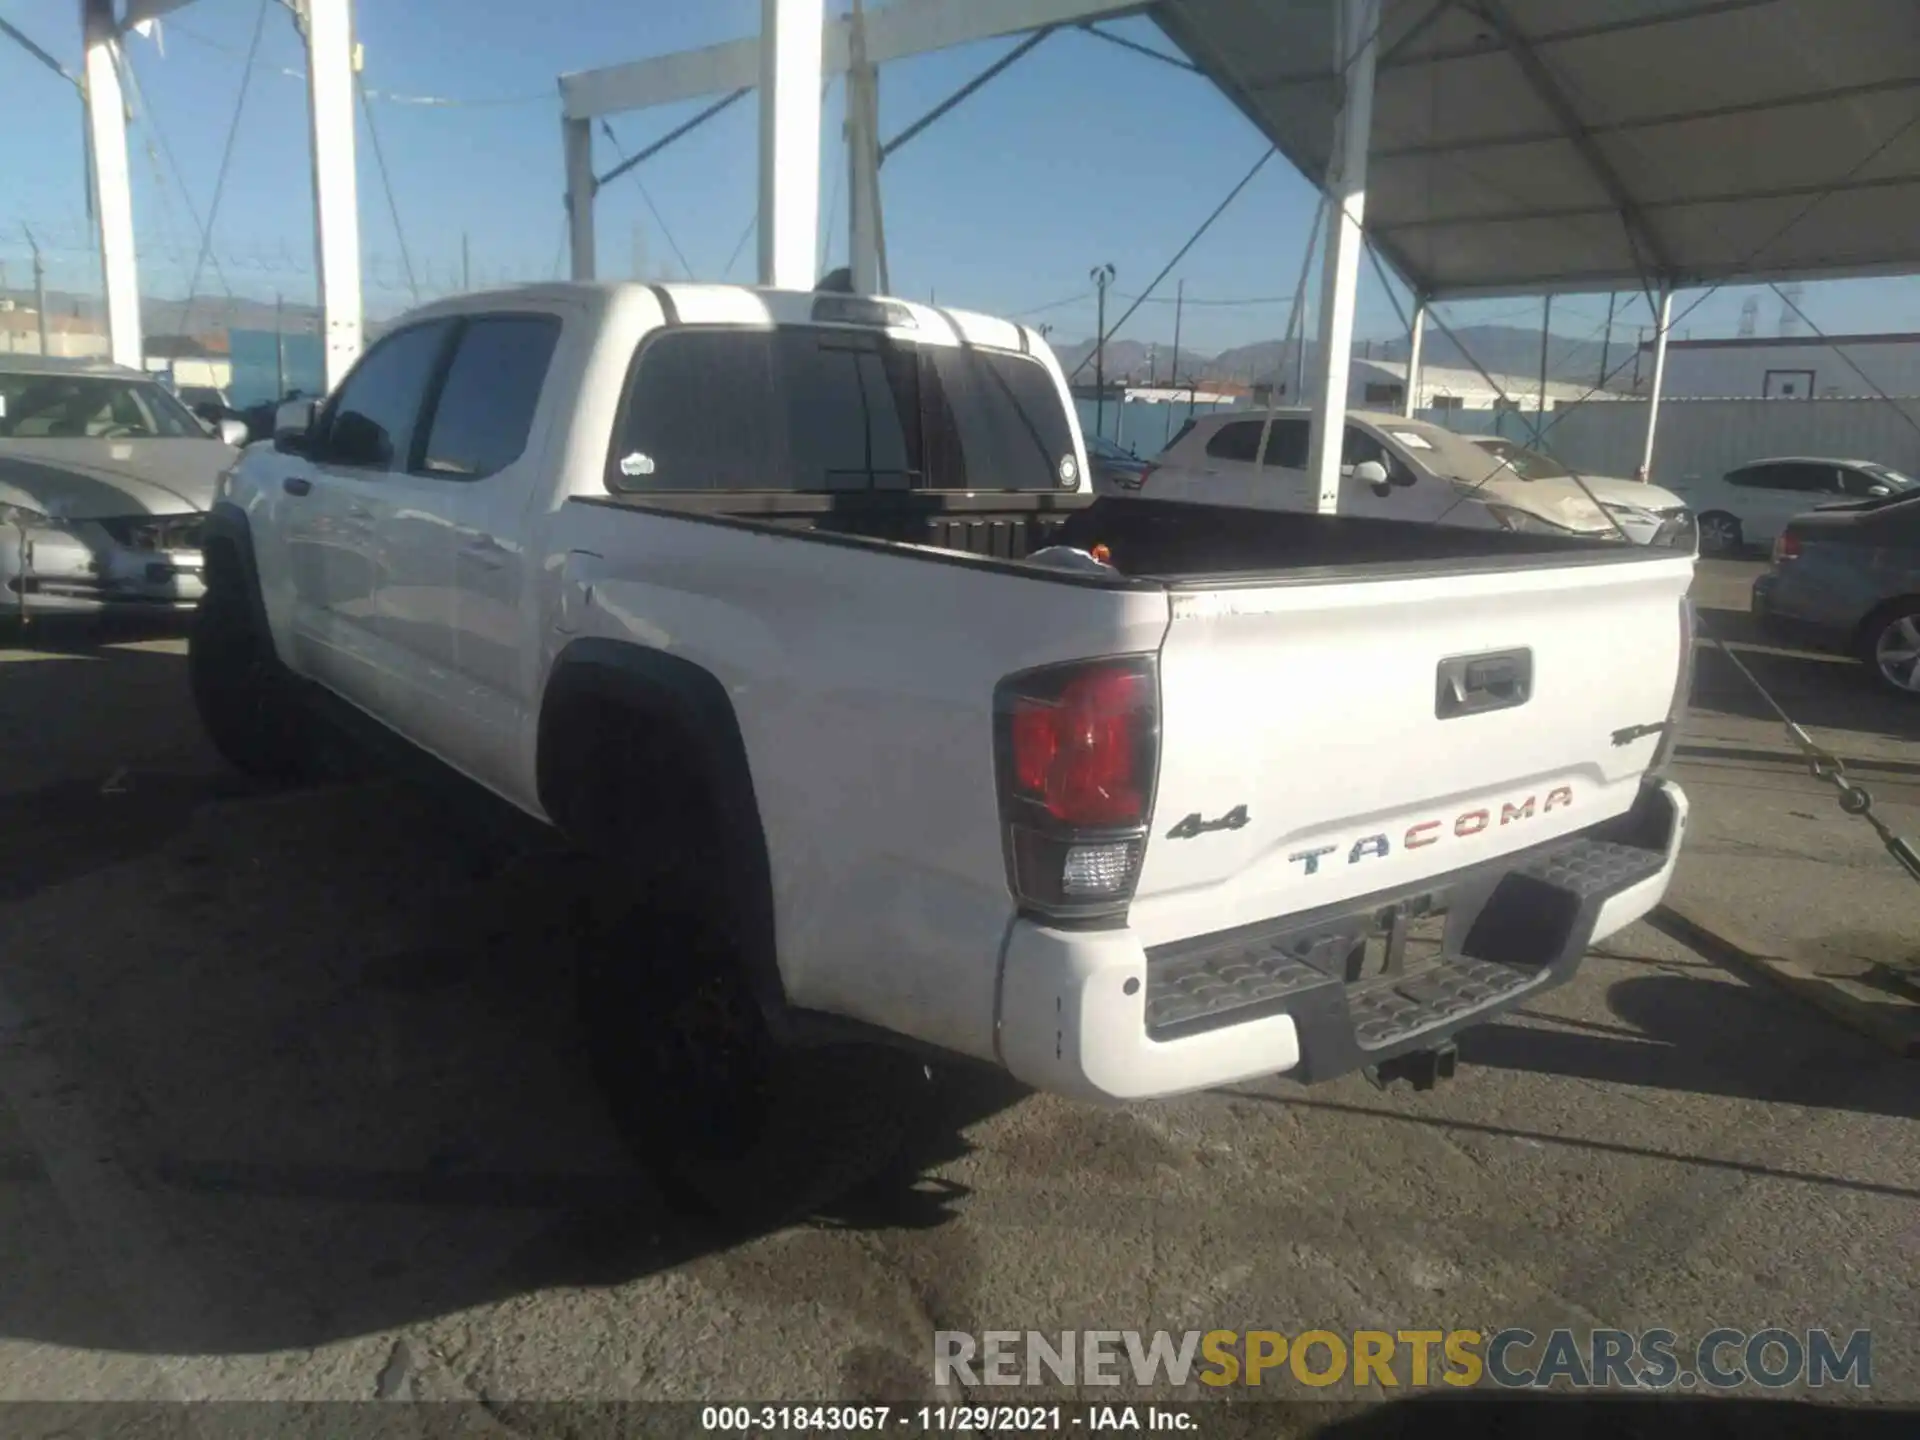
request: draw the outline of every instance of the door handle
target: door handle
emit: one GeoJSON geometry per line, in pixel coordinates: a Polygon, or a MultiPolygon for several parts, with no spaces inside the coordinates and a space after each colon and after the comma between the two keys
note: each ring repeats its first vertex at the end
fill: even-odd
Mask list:
{"type": "Polygon", "coordinates": [[[1436,679],[1436,718],[1443,719],[1516,707],[1526,704],[1531,695],[1532,657],[1529,649],[1522,649],[1451,658],[1439,663],[1436,679]]]}
{"type": "Polygon", "coordinates": [[[303,497],[309,494],[312,488],[312,482],[305,477],[293,476],[288,476],[283,479],[283,491],[292,496],[303,497]]]}

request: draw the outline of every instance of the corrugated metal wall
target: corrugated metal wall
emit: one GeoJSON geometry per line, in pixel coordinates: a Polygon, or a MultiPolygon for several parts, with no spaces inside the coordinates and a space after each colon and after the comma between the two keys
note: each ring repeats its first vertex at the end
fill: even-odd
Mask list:
{"type": "MultiPolygon", "coordinates": [[[[1769,456],[1799,455],[1878,460],[1910,474],[1920,475],[1920,399],[1770,400],[1663,400],[1659,412],[1652,480],[1656,484],[1721,474],[1741,464],[1769,456]]],[[[1643,452],[1648,407],[1644,401],[1596,402],[1550,415],[1544,446],[1569,467],[1596,475],[1632,476],[1643,452]]],[[[1470,433],[1501,433],[1531,445],[1529,426],[1516,414],[1426,412],[1425,418],[1470,433]]]]}

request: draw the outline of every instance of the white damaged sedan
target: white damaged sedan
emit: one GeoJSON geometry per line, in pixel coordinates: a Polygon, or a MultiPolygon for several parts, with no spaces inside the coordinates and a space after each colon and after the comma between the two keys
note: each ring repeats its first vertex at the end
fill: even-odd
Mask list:
{"type": "Polygon", "coordinates": [[[236,460],[243,428],[231,422],[216,435],[159,384],[140,372],[101,362],[13,355],[0,357],[0,614],[7,617],[191,608],[203,593],[200,530],[222,472],[236,460]]]}

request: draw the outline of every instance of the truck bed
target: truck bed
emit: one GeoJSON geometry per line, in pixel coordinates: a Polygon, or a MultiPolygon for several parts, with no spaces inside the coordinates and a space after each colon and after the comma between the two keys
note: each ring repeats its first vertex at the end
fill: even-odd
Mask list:
{"type": "Polygon", "coordinates": [[[1070,572],[1048,572],[1087,583],[1227,584],[1319,579],[1387,568],[1399,576],[1630,561],[1646,557],[1646,549],[1609,540],[1519,533],[1444,525],[1196,505],[1156,500],[1079,495],[861,493],[815,494],[718,492],[607,496],[590,502],[742,527],[845,541],[915,545],[1016,564],[1046,545],[1107,546],[1116,573],[1111,577],[1070,572]]]}

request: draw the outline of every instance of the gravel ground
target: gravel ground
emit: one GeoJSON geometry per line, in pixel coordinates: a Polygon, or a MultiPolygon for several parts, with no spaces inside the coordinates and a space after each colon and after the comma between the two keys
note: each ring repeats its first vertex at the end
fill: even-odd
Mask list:
{"type": "MultiPolygon", "coordinates": [[[[1874,1330],[1874,1399],[1920,1402],[1920,1092],[1915,1070],[1771,989],[1751,985],[1645,925],[1613,938],[1570,986],[1463,1040],[1459,1079],[1428,1094],[1377,1091],[1357,1076],[1309,1091],[1278,1080],[1156,1105],[1104,1111],[1028,1094],[985,1073],[942,1074],[902,1161],[812,1222],[720,1246],[674,1222],[618,1147],[584,1072],[540,871],[494,871],[427,800],[383,782],[260,797],[231,785],[193,727],[177,639],[84,635],[0,653],[0,1363],[0,1398],[930,1399],[934,1330],[1666,1327],[1691,1338],[1717,1326],[1874,1330]]],[[[1750,720],[1733,699],[1706,720],[1713,744],[1738,749],[1750,720]]],[[[1724,814],[1707,765],[1682,773],[1707,819],[1724,814]]],[[[895,1097],[859,1094],[848,1100],[877,1128],[898,1120],[895,1097]]],[[[1911,720],[1874,713],[1857,731],[1887,746],[1911,720]]],[[[1708,566],[1702,582],[1736,594],[1742,570],[1708,566]]],[[[1745,788],[1738,803],[1773,809],[1797,802],[1745,788]]],[[[1847,883],[1809,871],[1773,885],[1847,883]]]]}

